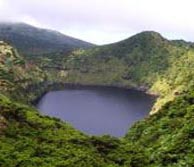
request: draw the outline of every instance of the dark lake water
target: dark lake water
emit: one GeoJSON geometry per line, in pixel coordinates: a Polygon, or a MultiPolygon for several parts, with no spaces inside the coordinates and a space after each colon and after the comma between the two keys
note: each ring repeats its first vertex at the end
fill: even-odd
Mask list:
{"type": "Polygon", "coordinates": [[[88,134],[93,135],[100,135],[107,134],[118,137],[124,136],[127,132],[130,126],[131,126],[137,121],[142,119],[147,116],[153,104],[155,98],[144,93],[140,91],[120,89],[118,88],[96,87],[85,87],[83,88],[76,88],[66,89],[62,91],[52,91],[43,96],[39,102],[37,106],[40,112],[44,115],[48,115],[54,117],[60,118],[60,119],[70,123],[74,127],[88,134]]]}

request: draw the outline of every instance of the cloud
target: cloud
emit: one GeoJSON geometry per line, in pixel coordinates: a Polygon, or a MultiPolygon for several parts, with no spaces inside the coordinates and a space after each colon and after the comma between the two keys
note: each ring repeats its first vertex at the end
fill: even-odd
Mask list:
{"type": "Polygon", "coordinates": [[[155,30],[170,38],[182,38],[194,41],[194,36],[190,35],[194,33],[194,24],[193,20],[194,12],[193,8],[194,4],[194,0],[126,0],[70,0],[21,0],[0,0],[0,20],[21,21],[37,26],[54,29],[58,30],[68,35],[70,35],[99,44],[117,41],[144,30],[155,30]]]}

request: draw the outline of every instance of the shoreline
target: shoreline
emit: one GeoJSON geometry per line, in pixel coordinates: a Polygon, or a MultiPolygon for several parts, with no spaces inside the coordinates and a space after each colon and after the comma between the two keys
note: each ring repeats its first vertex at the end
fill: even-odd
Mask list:
{"type": "Polygon", "coordinates": [[[31,104],[34,106],[38,105],[37,104],[43,96],[47,93],[51,91],[63,90],[67,88],[81,88],[88,87],[92,88],[96,87],[103,88],[114,88],[128,90],[140,91],[146,94],[154,97],[157,98],[159,97],[159,94],[155,94],[148,91],[148,88],[142,87],[144,86],[140,87],[127,86],[121,85],[115,85],[99,84],[89,84],[75,83],[65,82],[63,83],[58,82],[54,83],[46,83],[42,85],[46,88],[45,89],[38,97],[33,100],[32,100],[31,104]]]}

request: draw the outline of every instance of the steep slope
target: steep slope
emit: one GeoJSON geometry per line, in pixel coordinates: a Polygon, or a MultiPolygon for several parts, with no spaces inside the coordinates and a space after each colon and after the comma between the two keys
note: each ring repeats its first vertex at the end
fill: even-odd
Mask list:
{"type": "Polygon", "coordinates": [[[193,86],[183,94],[172,101],[167,103],[154,115],[138,123],[133,127],[129,131],[125,138],[126,142],[133,143],[134,147],[142,150],[143,154],[139,154],[139,156],[134,157],[137,164],[134,164],[135,167],[141,166],[156,167],[160,166],[171,167],[176,167],[178,166],[183,167],[185,166],[192,167],[194,163],[193,151],[194,147],[193,141],[194,135],[194,99],[194,91],[193,86]]]}
{"type": "Polygon", "coordinates": [[[37,28],[23,23],[0,23],[0,40],[10,43],[10,44],[18,49],[18,51],[24,55],[49,55],[62,52],[62,53],[66,53],[79,48],[88,48],[94,45],[74,38],[73,38],[60,33],[59,32],[50,30],[37,28]]]}
{"type": "Polygon", "coordinates": [[[110,65],[109,70],[119,71],[120,67],[123,71],[123,73],[118,80],[128,80],[133,82],[138,85],[151,85],[154,81],[155,75],[159,73],[163,73],[171,64],[171,58],[175,59],[179,57],[182,53],[186,52],[186,48],[182,47],[178,47],[157,33],[153,32],[143,32],[123,41],[114,44],[98,47],[84,51],[75,51],[69,59],[68,58],[66,64],[67,68],[73,68],[82,71],[90,72],[91,70],[94,74],[98,74],[101,72],[105,72],[101,67],[110,65]],[[112,61],[118,64],[120,63],[120,66],[116,66],[116,64],[111,64],[112,61]],[[126,67],[123,70],[122,67],[126,67]],[[70,65],[68,64],[70,61],[70,65]]]}
{"type": "MultiPolygon", "coordinates": [[[[47,77],[46,73],[45,73],[38,67],[35,64],[31,63],[27,63],[24,58],[19,55],[17,51],[11,46],[1,41],[0,42],[0,92],[14,98],[15,100],[18,99],[27,99],[24,94],[26,89],[32,84],[34,85],[43,82],[47,77]]],[[[29,99],[33,98],[34,97],[29,97],[29,99]]],[[[27,91],[30,93],[28,90],[27,91]]]]}

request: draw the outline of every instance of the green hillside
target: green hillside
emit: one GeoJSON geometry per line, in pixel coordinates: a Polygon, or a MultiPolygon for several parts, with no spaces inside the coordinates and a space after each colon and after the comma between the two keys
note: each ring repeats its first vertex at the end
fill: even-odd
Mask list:
{"type": "Polygon", "coordinates": [[[77,50],[67,57],[60,56],[57,64],[48,57],[39,57],[40,61],[26,62],[25,58],[21,57],[14,48],[4,42],[0,42],[0,166],[3,167],[106,167],[192,167],[194,163],[194,155],[193,157],[194,144],[193,140],[194,134],[194,98],[193,69],[194,57],[193,44],[182,41],[169,41],[157,33],[153,32],[144,32],[118,43],[104,46],[101,46],[86,50],[77,50]],[[136,123],[123,138],[116,138],[108,136],[103,136],[97,137],[84,134],[73,128],[68,124],[57,119],[40,115],[36,109],[30,103],[44,92],[49,89],[47,83],[60,83],[65,82],[99,85],[111,85],[129,87],[134,87],[156,93],[160,95],[159,99],[155,106],[157,109],[155,114],[149,116],[143,120],[136,123]]]}
{"type": "Polygon", "coordinates": [[[67,53],[79,48],[88,48],[93,46],[93,45],[87,42],[76,39],[65,35],[56,31],[44,29],[37,28],[27,24],[23,23],[10,23],[0,22],[0,40],[4,41],[8,43],[17,48],[20,53],[26,56],[36,56],[45,55],[47,56],[52,54],[52,55],[56,54],[57,55],[61,53],[67,53]]]}

